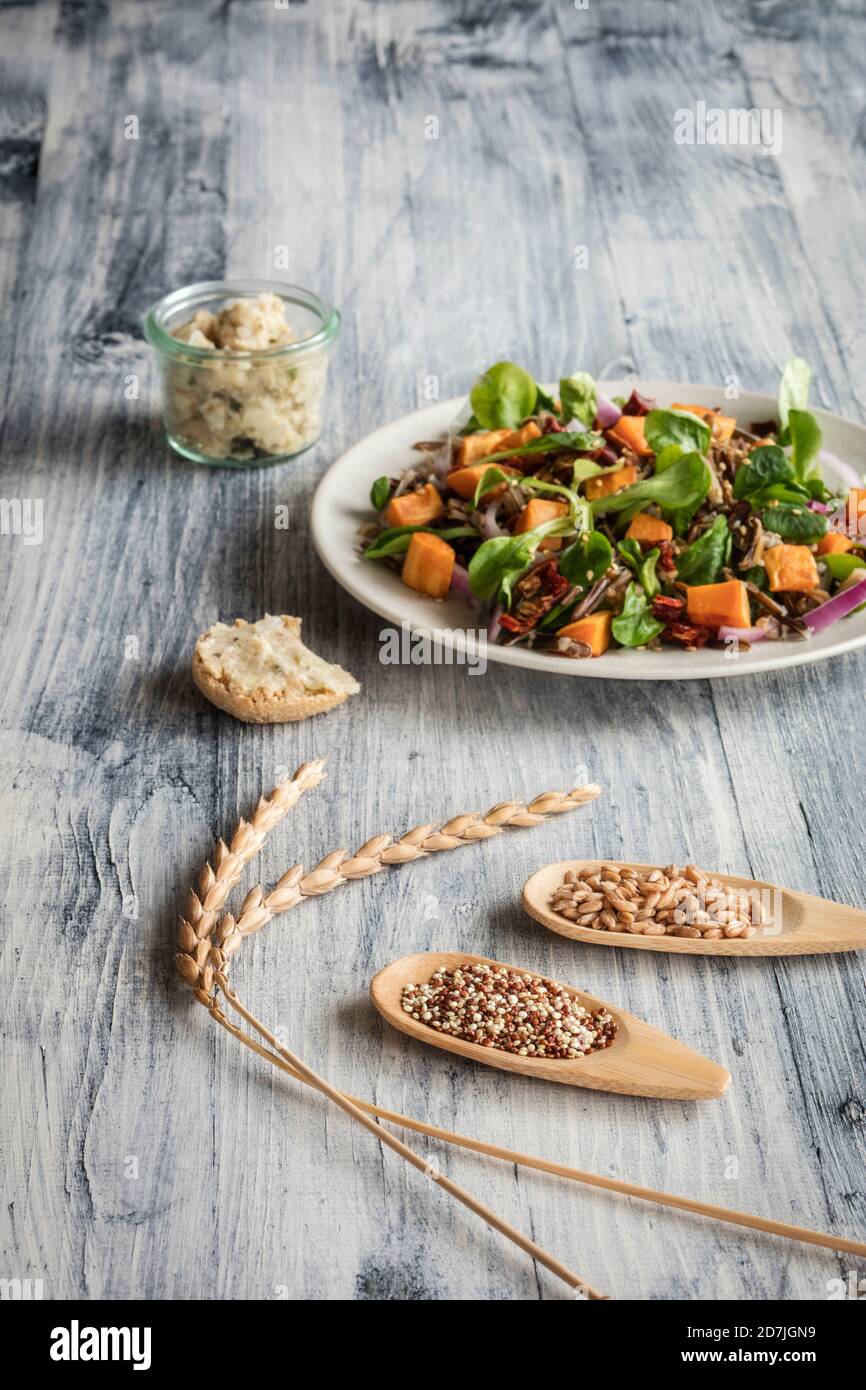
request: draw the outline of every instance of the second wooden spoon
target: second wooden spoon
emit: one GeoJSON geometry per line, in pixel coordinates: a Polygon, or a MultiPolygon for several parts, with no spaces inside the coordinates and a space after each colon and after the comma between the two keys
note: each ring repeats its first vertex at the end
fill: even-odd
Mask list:
{"type": "Polygon", "coordinates": [[[850,951],[866,947],[866,911],[811,895],[738,876],[712,873],[727,887],[761,892],[761,902],[768,902],[771,920],[750,938],[710,939],[636,934],[578,926],[550,907],[555,890],[563,883],[566,873],[608,864],[617,869],[631,868],[648,873],[657,866],[626,863],[612,860],[560,861],[540,869],[526,881],[523,891],[523,906],[532,917],[553,931],[577,941],[655,951],[728,956],[772,956],[850,951]]]}

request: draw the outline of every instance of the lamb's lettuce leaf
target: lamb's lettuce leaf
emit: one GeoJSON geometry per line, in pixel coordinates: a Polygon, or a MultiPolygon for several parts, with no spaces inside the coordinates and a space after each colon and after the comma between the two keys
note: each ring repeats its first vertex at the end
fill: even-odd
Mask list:
{"type": "Polygon", "coordinates": [[[593,432],[562,431],[539,436],[522,445],[500,450],[484,457],[478,462],[493,462],[509,458],[529,457],[562,451],[590,452],[601,448],[605,442],[602,436],[593,432]]]}
{"type": "Polygon", "coordinates": [[[796,409],[792,407],[789,411],[788,420],[788,433],[791,449],[791,459],[795,478],[800,482],[804,482],[813,477],[818,469],[818,462],[822,441],[822,431],[815,417],[807,410],[796,409]]]}
{"type": "Polygon", "coordinates": [[[576,418],[590,430],[597,414],[597,388],[593,377],[586,373],[578,373],[569,378],[561,378],[560,383],[561,417],[565,422],[576,418]]]}
{"type": "Polygon", "coordinates": [[[644,419],[644,433],[648,444],[656,455],[672,445],[677,445],[684,451],[706,454],[710,444],[711,436],[710,426],[698,416],[683,410],[658,409],[651,411],[644,419]]]}
{"type": "Polygon", "coordinates": [[[645,554],[637,541],[632,538],[628,538],[617,544],[618,551],[634,574],[649,599],[660,591],[661,586],[656,573],[656,568],[660,555],[660,549],[654,548],[645,554]]]}
{"type": "Polygon", "coordinates": [[[661,474],[657,473],[615,493],[594,500],[591,504],[592,517],[634,508],[634,504],[656,503],[667,514],[677,516],[694,511],[706,497],[712,483],[712,476],[705,460],[695,451],[683,455],[661,474]]]}
{"type": "Polygon", "coordinates": [[[612,632],[617,641],[625,647],[638,647],[643,646],[663,630],[664,624],[653,617],[648,599],[639,589],[633,581],[626,590],[622,611],[612,622],[612,632]]]}
{"type": "Polygon", "coordinates": [[[537,398],[537,387],[531,376],[522,368],[508,361],[494,364],[477,379],[470,392],[470,402],[475,417],[484,429],[516,428],[534,412],[537,398]]]}
{"type": "Polygon", "coordinates": [[[603,533],[594,530],[583,533],[569,546],[563,551],[559,558],[559,570],[571,585],[587,590],[606,573],[612,562],[612,548],[610,542],[603,533]]]}
{"type": "Polygon", "coordinates": [[[430,532],[447,541],[455,539],[472,537],[477,538],[479,534],[476,528],[471,526],[462,526],[440,529],[422,525],[405,525],[386,529],[378,535],[362,554],[365,559],[376,560],[404,553],[408,548],[412,534],[421,531],[430,532]]]}
{"type": "Polygon", "coordinates": [[[685,549],[677,560],[677,574],[680,581],[689,585],[704,585],[716,582],[722,570],[730,561],[732,542],[732,536],[725,516],[719,515],[710,527],[685,549]]]}
{"type": "Polygon", "coordinates": [[[799,357],[794,357],[788,361],[783,371],[780,383],[778,397],[778,407],[780,430],[785,431],[789,422],[790,409],[805,410],[808,400],[811,376],[811,371],[805,360],[799,357]]]}

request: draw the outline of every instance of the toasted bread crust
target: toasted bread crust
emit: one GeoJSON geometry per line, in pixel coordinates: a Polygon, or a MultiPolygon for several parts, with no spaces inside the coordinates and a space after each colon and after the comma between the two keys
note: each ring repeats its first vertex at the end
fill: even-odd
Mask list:
{"type": "MultiPolygon", "coordinates": [[[[301,680],[287,676],[280,691],[246,688],[234,683],[204,658],[201,645],[213,630],[209,630],[198,638],[192,658],[192,674],[195,685],[212,704],[244,722],[264,724],[300,721],[312,715],[325,713],[345,702],[352,691],[338,691],[325,690],[310,692],[301,680]]],[[[284,615],[282,622],[296,635],[300,635],[301,621],[284,615]]],[[[242,620],[236,620],[236,626],[249,626],[242,620]]]]}

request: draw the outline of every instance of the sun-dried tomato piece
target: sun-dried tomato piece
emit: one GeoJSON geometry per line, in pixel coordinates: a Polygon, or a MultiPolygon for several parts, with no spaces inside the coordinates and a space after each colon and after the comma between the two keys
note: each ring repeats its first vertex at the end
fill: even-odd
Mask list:
{"type": "Polygon", "coordinates": [[[663,622],[674,622],[680,619],[685,609],[685,601],[679,598],[657,595],[652,600],[651,608],[654,617],[663,622]]]}
{"type": "Polygon", "coordinates": [[[669,573],[676,569],[676,562],[671,541],[666,540],[659,543],[659,548],[660,552],[659,563],[661,569],[669,573]]]}
{"type": "Polygon", "coordinates": [[[667,623],[664,631],[661,635],[662,639],[687,647],[701,647],[714,635],[710,629],[696,625],[678,622],[667,623]]]}
{"type": "Polygon", "coordinates": [[[555,560],[549,560],[526,575],[515,586],[511,613],[503,615],[500,621],[502,627],[515,634],[522,634],[530,631],[551,608],[568,592],[570,585],[560,572],[555,560]]]}
{"type": "Polygon", "coordinates": [[[628,400],[622,409],[623,415],[644,416],[650,413],[655,407],[655,403],[652,399],[642,396],[637,390],[633,390],[628,400]]]}
{"type": "Polygon", "coordinates": [[[522,627],[520,622],[509,614],[501,614],[498,625],[507,631],[514,633],[518,633],[527,630],[522,627]]]}

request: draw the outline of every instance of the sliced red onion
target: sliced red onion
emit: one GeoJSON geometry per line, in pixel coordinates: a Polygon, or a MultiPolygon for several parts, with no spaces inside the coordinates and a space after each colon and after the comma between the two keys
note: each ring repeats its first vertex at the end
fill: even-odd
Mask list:
{"type": "Polygon", "coordinates": [[[605,397],[599,394],[597,398],[596,415],[600,428],[605,429],[612,428],[620,418],[622,413],[619,407],[605,397]]]}
{"type": "Polygon", "coordinates": [[[812,510],[813,512],[825,515],[829,514],[831,510],[828,505],[817,500],[812,499],[808,504],[808,509],[812,510]]]}
{"type": "Polygon", "coordinates": [[[733,639],[751,644],[764,640],[767,635],[765,629],[760,627],[742,628],[723,626],[718,629],[718,635],[722,640],[733,639]]]}
{"type": "Polygon", "coordinates": [[[479,606],[479,600],[472,590],[467,569],[456,562],[452,571],[451,591],[468,602],[472,606],[476,608],[479,606]]]}
{"type": "Polygon", "coordinates": [[[451,440],[449,439],[442,448],[431,455],[431,459],[434,472],[439,479],[444,480],[450,470],[451,456],[451,440]]]}
{"type": "Polygon", "coordinates": [[[851,612],[866,600],[866,573],[863,578],[836,593],[833,597],[803,616],[803,621],[812,632],[817,634],[851,612]]]}
{"type": "Polygon", "coordinates": [[[496,641],[502,629],[500,620],[504,611],[502,604],[497,604],[494,608],[489,622],[487,632],[488,639],[491,643],[496,641]]]}
{"type": "Polygon", "coordinates": [[[829,463],[846,487],[859,488],[863,486],[863,478],[857,474],[857,470],[826,449],[822,449],[820,455],[820,461],[829,463]]]}
{"type": "Polygon", "coordinates": [[[492,538],[500,536],[507,534],[498,524],[496,520],[496,512],[500,501],[496,499],[487,506],[484,511],[481,529],[487,538],[492,538]]]}

